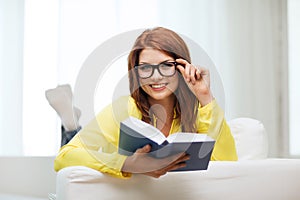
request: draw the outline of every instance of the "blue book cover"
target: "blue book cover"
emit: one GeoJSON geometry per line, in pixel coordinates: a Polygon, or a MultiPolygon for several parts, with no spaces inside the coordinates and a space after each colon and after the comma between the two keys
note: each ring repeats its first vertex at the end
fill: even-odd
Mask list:
{"type": "Polygon", "coordinates": [[[155,127],[138,119],[133,117],[129,117],[120,123],[119,151],[120,154],[129,156],[133,154],[137,149],[149,144],[151,145],[151,150],[150,155],[156,158],[163,158],[178,153],[185,152],[190,155],[190,159],[186,162],[187,166],[173,171],[183,171],[202,170],[206,170],[208,166],[213,148],[214,148],[215,140],[205,134],[197,133],[188,133],[184,132],[171,134],[167,137],[155,127]]]}

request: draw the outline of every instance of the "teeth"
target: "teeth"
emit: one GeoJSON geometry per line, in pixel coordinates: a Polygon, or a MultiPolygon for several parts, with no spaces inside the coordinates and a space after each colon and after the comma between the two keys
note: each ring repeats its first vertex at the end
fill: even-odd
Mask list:
{"type": "Polygon", "coordinates": [[[155,88],[160,88],[165,86],[167,84],[152,84],[152,87],[155,88]]]}

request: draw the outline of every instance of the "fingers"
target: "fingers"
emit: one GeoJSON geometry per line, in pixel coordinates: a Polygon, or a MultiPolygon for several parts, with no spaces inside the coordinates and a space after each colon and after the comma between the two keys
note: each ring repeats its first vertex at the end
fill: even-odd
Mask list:
{"type": "Polygon", "coordinates": [[[185,161],[189,160],[190,158],[190,156],[185,153],[182,153],[178,154],[168,157],[170,159],[174,161],[168,163],[168,165],[167,165],[161,169],[156,171],[159,171],[168,172],[168,171],[180,168],[186,166],[185,161]],[[174,159],[175,157],[175,161],[174,159]]]}
{"type": "Polygon", "coordinates": [[[190,156],[186,154],[184,154],[168,166],[165,168],[164,169],[168,171],[174,170],[180,168],[185,167],[186,165],[185,161],[189,160],[190,158],[190,156]]]}
{"type": "Polygon", "coordinates": [[[170,165],[170,167],[174,166],[178,166],[176,167],[179,168],[186,166],[185,161],[189,160],[190,158],[190,156],[186,154],[185,154],[182,156],[173,163],[170,165]]]}
{"type": "Polygon", "coordinates": [[[145,146],[136,150],[136,153],[149,153],[151,149],[151,146],[149,145],[145,145],[145,146]]]}
{"type": "Polygon", "coordinates": [[[197,80],[201,78],[201,70],[197,69],[196,72],[196,78],[197,80]]]}
{"type": "Polygon", "coordinates": [[[176,170],[180,168],[186,167],[186,163],[182,162],[180,163],[179,163],[175,165],[170,166],[168,169],[168,171],[176,170]]]}
{"type": "Polygon", "coordinates": [[[185,154],[181,154],[181,156],[179,158],[169,165],[161,169],[150,172],[144,174],[155,178],[159,178],[161,176],[165,175],[167,172],[181,168],[186,166],[185,160],[186,161],[190,159],[190,156],[185,154]]]}
{"type": "Polygon", "coordinates": [[[196,73],[197,69],[192,65],[190,64],[185,66],[188,66],[186,67],[190,69],[186,70],[190,73],[189,74],[188,80],[194,84],[196,83],[196,73]]]}
{"type": "Polygon", "coordinates": [[[203,72],[204,68],[201,69],[196,67],[185,60],[183,59],[176,59],[176,62],[180,64],[176,66],[180,72],[183,76],[184,78],[187,82],[191,82],[193,85],[197,83],[195,82],[200,79],[202,74],[202,70],[203,72]]]}
{"type": "Polygon", "coordinates": [[[201,67],[199,67],[197,71],[197,74],[199,74],[199,79],[202,78],[202,79],[209,88],[209,75],[210,77],[209,72],[209,70],[205,68],[201,67]]]}
{"type": "Polygon", "coordinates": [[[170,161],[170,165],[173,164],[174,164],[188,160],[190,157],[191,156],[187,155],[184,151],[183,153],[179,153],[169,157],[170,158],[174,160],[171,162],[170,161]]]}
{"type": "Polygon", "coordinates": [[[151,145],[145,145],[144,147],[137,149],[133,156],[129,156],[126,160],[123,166],[122,170],[126,172],[140,173],[153,177],[157,178],[167,173],[168,171],[177,169],[186,166],[185,161],[189,159],[189,155],[183,152],[184,153],[179,153],[174,155],[159,159],[153,158],[146,153],[149,153],[151,149],[151,145]]]}

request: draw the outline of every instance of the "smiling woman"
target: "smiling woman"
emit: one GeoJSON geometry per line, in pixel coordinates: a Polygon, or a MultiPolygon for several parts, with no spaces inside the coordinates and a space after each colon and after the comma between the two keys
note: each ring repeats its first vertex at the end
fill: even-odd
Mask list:
{"type": "Polygon", "coordinates": [[[119,98],[100,111],[69,143],[62,147],[55,160],[55,167],[57,171],[69,166],[83,165],[119,178],[127,178],[136,173],[158,178],[170,171],[184,167],[189,156],[183,152],[160,159],[156,159],[146,154],[152,150],[149,144],[136,149],[134,154],[130,156],[119,155],[119,128],[120,122],[130,115],[156,127],[166,136],[173,134],[180,131],[199,135],[204,133],[217,140],[212,155],[211,160],[237,160],[237,156],[233,137],[224,117],[224,113],[213,96],[211,90],[208,69],[204,68],[196,68],[191,62],[190,53],[184,40],[175,32],[166,28],[158,27],[151,29],[146,29],[138,36],[128,56],[128,74],[130,94],[119,98]],[[159,72],[159,67],[165,62],[178,62],[177,66],[173,63],[168,65],[168,75],[159,72]],[[144,69],[149,74],[142,74],[144,69]],[[140,78],[140,74],[147,75],[140,78]]]}

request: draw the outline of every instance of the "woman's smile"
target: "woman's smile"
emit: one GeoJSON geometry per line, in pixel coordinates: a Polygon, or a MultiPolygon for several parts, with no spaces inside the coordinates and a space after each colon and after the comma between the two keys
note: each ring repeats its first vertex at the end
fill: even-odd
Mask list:
{"type": "Polygon", "coordinates": [[[149,84],[149,85],[153,90],[157,91],[164,90],[168,84],[166,83],[162,83],[158,84],[149,84]]]}

